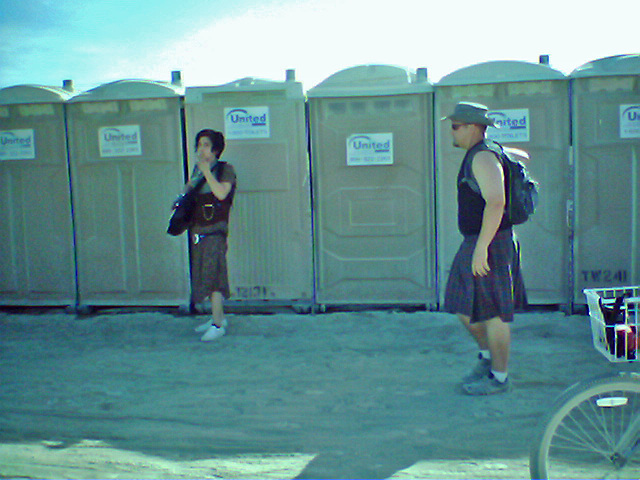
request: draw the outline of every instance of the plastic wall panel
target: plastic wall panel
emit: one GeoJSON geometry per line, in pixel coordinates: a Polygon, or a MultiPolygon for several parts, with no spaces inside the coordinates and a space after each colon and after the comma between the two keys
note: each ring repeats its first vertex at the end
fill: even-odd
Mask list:
{"type": "Polygon", "coordinates": [[[577,78],[573,80],[574,143],[576,155],[575,181],[576,185],[575,256],[574,275],[575,279],[574,300],[578,303],[584,303],[583,288],[591,288],[623,286],[640,283],[640,208],[640,134],[626,138],[621,134],[621,120],[624,106],[635,105],[640,113],[640,82],[637,76],[611,76],[612,77],[577,78]]]}
{"type": "Polygon", "coordinates": [[[436,304],[435,259],[435,241],[432,128],[432,97],[431,93],[325,98],[320,96],[310,99],[310,116],[313,164],[317,275],[317,301],[322,304],[436,304]],[[393,139],[393,164],[387,165],[352,166],[347,163],[347,141],[353,134],[372,134],[376,133],[391,134],[393,139]]]}
{"type": "MultiPolygon", "coordinates": [[[[570,253],[567,214],[571,193],[570,188],[571,180],[569,135],[570,131],[568,80],[537,81],[436,87],[436,118],[441,118],[451,113],[456,103],[463,101],[471,101],[487,105],[491,111],[516,110],[526,109],[528,113],[529,141],[500,141],[503,145],[520,148],[528,152],[531,158],[528,167],[532,175],[540,184],[540,200],[536,213],[528,222],[514,228],[522,248],[523,269],[529,302],[533,304],[566,304],[569,300],[568,290],[570,253]]],[[[439,254],[440,300],[444,295],[444,287],[453,258],[462,239],[457,227],[456,177],[465,152],[458,148],[453,147],[449,121],[436,124],[436,155],[437,163],[439,254]]]]}
{"type": "Polygon", "coordinates": [[[301,85],[295,82],[243,81],[215,87],[197,87],[186,89],[186,111],[191,170],[195,164],[193,160],[195,135],[203,128],[212,128],[225,133],[227,145],[222,159],[233,165],[237,176],[237,188],[230,219],[228,265],[232,294],[231,301],[247,304],[265,302],[289,305],[311,305],[314,300],[309,162],[306,145],[305,108],[301,85]],[[230,110],[259,108],[268,114],[269,134],[243,134],[229,135],[227,129],[231,124],[225,119],[230,110]]]}
{"type": "MultiPolygon", "coordinates": [[[[74,192],[78,267],[79,303],[88,305],[177,305],[189,300],[188,254],[186,236],[172,237],[166,233],[171,204],[184,185],[181,114],[181,97],[126,99],[91,101],[91,94],[68,106],[70,158],[74,192]],[[140,151],[107,156],[101,142],[106,128],[114,128],[122,133],[132,126],[138,128],[139,136],[133,143],[140,151]]],[[[117,96],[117,86],[109,85],[110,94],[117,96]]],[[[131,86],[125,83],[120,86],[125,89],[131,86]]]]}
{"type": "MultiPolygon", "coordinates": [[[[41,305],[62,306],[75,304],[76,292],[73,234],[63,103],[16,104],[0,105],[0,131],[3,138],[10,139],[14,131],[30,130],[34,143],[34,158],[15,158],[10,154],[0,161],[0,208],[4,213],[4,219],[0,228],[0,256],[4,259],[0,264],[0,305],[41,305]]],[[[24,92],[24,100],[28,99],[35,87],[13,88],[16,93],[24,92]]]]}

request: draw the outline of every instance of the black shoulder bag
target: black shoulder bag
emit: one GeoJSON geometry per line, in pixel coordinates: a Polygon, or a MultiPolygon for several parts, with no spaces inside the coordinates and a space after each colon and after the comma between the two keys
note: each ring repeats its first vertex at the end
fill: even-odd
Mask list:
{"type": "Polygon", "coordinates": [[[180,195],[175,202],[175,208],[169,222],[167,233],[174,236],[180,235],[188,229],[190,225],[193,211],[196,201],[196,195],[206,180],[206,179],[203,175],[193,187],[183,194],[180,195]]]}

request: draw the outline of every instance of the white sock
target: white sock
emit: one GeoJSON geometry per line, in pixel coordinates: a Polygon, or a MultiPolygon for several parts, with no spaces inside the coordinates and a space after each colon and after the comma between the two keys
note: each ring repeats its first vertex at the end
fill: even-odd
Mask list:
{"type": "Polygon", "coordinates": [[[506,381],[508,374],[507,372],[498,372],[492,369],[491,372],[493,376],[498,382],[503,383],[506,381]]]}
{"type": "Polygon", "coordinates": [[[481,359],[485,359],[490,360],[491,358],[491,354],[489,350],[480,350],[479,353],[481,359]]]}

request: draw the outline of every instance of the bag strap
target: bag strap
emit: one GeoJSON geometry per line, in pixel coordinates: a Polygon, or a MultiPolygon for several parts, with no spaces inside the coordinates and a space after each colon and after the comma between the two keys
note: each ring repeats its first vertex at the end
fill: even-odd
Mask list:
{"type": "Polygon", "coordinates": [[[478,194],[482,194],[480,188],[476,180],[472,170],[472,160],[479,151],[489,151],[495,154],[498,158],[504,169],[504,162],[503,158],[506,154],[503,149],[503,148],[499,143],[486,139],[478,143],[468,150],[463,160],[462,169],[462,177],[461,182],[467,183],[471,190],[478,194]]]}
{"type": "Polygon", "coordinates": [[[205,178],[203,174],[202,177],[198,179],[194,185],[186,192],[184,193],[190,192],[194,192],[194,193],[202,187],[206,181],[206,176],[205,178]]]}

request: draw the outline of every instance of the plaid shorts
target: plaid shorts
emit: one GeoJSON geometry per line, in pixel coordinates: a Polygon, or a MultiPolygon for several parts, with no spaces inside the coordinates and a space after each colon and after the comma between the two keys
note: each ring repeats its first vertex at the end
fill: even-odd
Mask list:
{"type": "Polygon", "coordinates": [[[514,312],[526,307],[526,294],[520,266],[519,243],[515,240],[511,228],[497,232],[489,247],[488,261],[490,268],[489,274],[483,277],[473,275],[471,266],[473,254],[478,236],[474,235],[465,237],[453,261],[445,291],[444,310],[449,313],[460,314],[470,317],[471,323],[484,321],[498,316],[505,322],[512,322],[514,312]]]}

